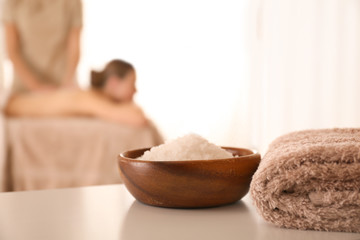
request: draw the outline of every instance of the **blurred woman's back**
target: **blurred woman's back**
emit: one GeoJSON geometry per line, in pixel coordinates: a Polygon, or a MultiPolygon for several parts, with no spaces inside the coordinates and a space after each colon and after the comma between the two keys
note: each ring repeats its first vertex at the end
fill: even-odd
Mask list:
{"type": "Polygon", "coordinates": [[[141,126],[147,123],[145,116],[139,107],[133,103],[133,97],[136,91],[135,83],[136,79],[135,70],[131,64],[121,60],[114,60],[107,64],[103,71],[98,72],[92,71],[92,88],[88,90],[68,89],[61,89],[50,92],[42,92],[22,93],[14,94],[9,100],[5,110],[6,114],[10,116],[25,117],[23,116],[40,117],[65,116],[70,115],[96,117],[104,119],[109,121],[127,124],[135,126],[141,126]]]}

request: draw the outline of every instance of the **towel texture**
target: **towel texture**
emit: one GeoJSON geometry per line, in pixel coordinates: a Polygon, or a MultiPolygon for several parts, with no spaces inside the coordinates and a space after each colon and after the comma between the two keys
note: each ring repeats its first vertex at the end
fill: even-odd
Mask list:
{"type": "Polygon", "coordinates": [[[322,130],[310,130],[291,133],[280,137],[273,142],[262,160],[256,173],[254,174],[250,189],[255,206],[264,219],[278,226],[289,228],[333,231],[360,232],[360,129],[326,129],[322,130]]]}

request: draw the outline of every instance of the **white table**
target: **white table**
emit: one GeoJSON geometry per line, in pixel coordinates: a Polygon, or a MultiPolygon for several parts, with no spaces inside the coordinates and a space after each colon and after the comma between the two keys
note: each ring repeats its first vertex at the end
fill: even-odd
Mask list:
{"type": "Polygon", "coordinates": [[[131,239],[149,240],[204,239],[208,240],[215,239],[259,239],[296,240],[300,239],[315,240],[325,239],[330,240],[360,240],[360,234],[290,230],[276,227],[263,221],[255,211],[248,196],[238,203],[217,208],[188,210],[159,208],[144,205],[136,201],[127,191],[123,185],[101,186],[67,189],[6,193],[0,193],[0,240],[40,240],[44,239],[49,240],[63,239],[68,240],[83,240],[102,239],[106,240],[119,239],[133,240],[131,239]]]}

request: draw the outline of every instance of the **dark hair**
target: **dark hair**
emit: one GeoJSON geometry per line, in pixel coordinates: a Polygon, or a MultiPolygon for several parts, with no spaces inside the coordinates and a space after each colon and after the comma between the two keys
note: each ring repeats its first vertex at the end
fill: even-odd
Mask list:
{"type": "Polygon", "coordinates": [[[105,84],[108,77],[112,75],[116,75],[118,77],[122,78],[132,70],[135,70],[133,66],[129,63],[125,61],[117,59],[109,62],[102,71],[96,71],[92,70],[90,78],[91,78],[91,86],[94,88],[98,89],[104,87],[105,84]]]}

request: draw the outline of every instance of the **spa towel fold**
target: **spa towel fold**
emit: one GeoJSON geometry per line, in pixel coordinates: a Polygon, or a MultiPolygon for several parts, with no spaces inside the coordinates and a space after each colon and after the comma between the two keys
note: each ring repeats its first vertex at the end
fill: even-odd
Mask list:
{"type": "Polygon", "coordinates": [[[250,190],[255,206],[264,219],[279,226],[288,228],[352,232],[360,232],[360,129],[326,129],[322,130],[311,130],[295,132],[279,137],[269,147],[268,151],[262,160],[257,171],[254,175],[251,183],[250,190]]]}

